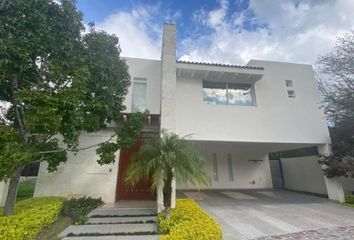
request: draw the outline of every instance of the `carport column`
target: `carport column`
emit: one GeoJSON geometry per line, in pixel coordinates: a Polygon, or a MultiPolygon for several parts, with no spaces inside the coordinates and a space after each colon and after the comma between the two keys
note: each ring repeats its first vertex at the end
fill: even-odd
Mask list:
{"type": "Polygon", "coordinates": [[[6,184],[4,181],[0,182],[0,207],[4,207],[7,195],[9,183],[9,181],[6,182],[6,184]]]}
{"type": "MultiPolygon", "coordinates": [[[[161,125],[160,123],[161,130],[165,130],[169,132],[175,132],[175,121],[176,99],[176,26],[173,24],[164,24],[162,41],[161,70],[161,125]]],[[[162,187],[160,186],[157,192],[157,197],[158,209],[160,212],[163,208],[163,204],[162,187]]],[[[174,179],[172,185],[172,205],[171,207],[175,208],[176,190],[176,183],[174,179]]]]}
{"type": "MultiPolygon", "coordinates": [[[[343,185],[339,177],[330,178],[324,177],[327,190],[328,198],[331,200],[339,201],[340,203],[344,203],[345,201],[345,195],[343,185]]],[[[318,150],[319,154],[324,155],[329,155],[331,152],[331,148],[330,144],[324,144],[318,146],[318,150]]]]}

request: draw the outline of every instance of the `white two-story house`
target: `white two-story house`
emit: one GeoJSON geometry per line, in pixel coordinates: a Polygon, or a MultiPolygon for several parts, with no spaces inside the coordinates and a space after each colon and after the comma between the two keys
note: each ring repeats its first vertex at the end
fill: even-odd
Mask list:
{"type": "MultiPolygon", "coordinates": [[[[206,159],[205,170],[210,176],[210,189],[273,189],[271,169],[268,154],[274,152],[316,146],[322,154],[330,153],[330,138],[324,114],[320,107],[320,99],[312,65],[256,60],[251,60],[244,66],[224,64],[177,61],[176,56],[176,25],[164,24],[161,59],[157,60],[126,58],[132,81],[131,87],[125,101],[127,117],[133,111],[149,109],[152,121],[160,128],[182,135],[192,134],[192,140],[206,159]]],[[[125,189],[122,182],[126,153],[117,152],[117,161],[112,165],[98,166],[94,147],[70,156],[66,163],[61,164],[57,172],[47,173],[45,162],[41,164],[35,192],[36,196],[52,195],[69,196],[80,196],[87,195],[95,197],[102,197],[105,202],[113,202],[123,199],[154,199],[155,195],[143,186],[125,189]]],[[[321,173],[321,167],[311,162],[312,166],[303,171],[315,171],[307,174],[312,184],[316,183],[312,188],[312,192],[328,194],[331,199],[343,201],[343,188],[340,182],[334,179],[325,179],[321,173]]],[[[111,136],[112,128],[97,133],[81,135],[80,146],[84,147],[106,140],[111,136]]],[[[177,183],[173,184],[174,189],[189,189],[194,188],[186,184],[177,183]]],[[[157,201],[161,204],[161,196],[158,190],[157,201]]],[[[293,181],[304,177],[297,175],[293,181]]]]}

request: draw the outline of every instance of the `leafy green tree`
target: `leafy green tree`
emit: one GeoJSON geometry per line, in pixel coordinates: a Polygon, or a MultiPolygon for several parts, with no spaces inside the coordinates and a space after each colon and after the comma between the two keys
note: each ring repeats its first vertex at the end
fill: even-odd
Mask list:
{"type": "Polygon", "coordinates": [[[172,181],[175,175],[177,181],[182,182],[189,182],[198,187],[209,184],[209,179],[203,168],[204,159],[201,154],[197,151],[192,142],[183,137],[182,138],[173,133],[162,132],[162,137],[155,137],[152,141],[142,145],[136,154],[132,155],[132,161],[128,168],[125,176],[127,183],[134,185],[141,179],[152,179],[152,188],[156,189],[158,186],[162,186],[165,219],[170,220],[170,212],[172,192],[172,181]]]}
{"type": "Polygon", "coordinates": [[[354,177],[354,29],[352,31],[339,37],[336,45],[332,52],[319,58],[318,65],[321,75],[320,88],[323,98],[323,104],[325,112],[331,124],[330,131],[332,142],[332,154],[328,156],[321,156],[320,163],[326,166],[323,173],[328,177],[343,176],[350,177],[354,177]]]}
{"type": "Polygon", "coordinates": [[[13,0],[1,2],[0,10],[0,102],[5,102],[11,106],[0,115],[0,180],[11,179],[4,211],[5,215],[12,215],[21,171],[26,164],[36,162],[47,161],[49,171],[55,171],[60,163],[65,162],[67,158],[67,151],[79,151],[78,145],[80,133],[84,131],[95,132],[106,127],[111,121],[118,119],[119,114],[124,108],[122,103],[130,84],[130,78],[127,65],[120,57],[119,41],[117,37],[91,28],[89,32],[85,34],[81,14],[76,10],[75,1],[64,0],[59,4],[51,0],[13,0]]]}

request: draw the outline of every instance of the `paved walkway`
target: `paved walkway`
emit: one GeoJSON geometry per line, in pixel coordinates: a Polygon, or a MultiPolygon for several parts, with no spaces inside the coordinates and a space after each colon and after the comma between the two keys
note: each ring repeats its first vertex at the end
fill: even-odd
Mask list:
{"type": "Polygon", "coordinates": [[[346,227],[340,227],[332,228],[328,229],[328,228],[313,230],[304,231],[296,233],[288,234],[284,235],[272,236],[259,238],[256,240],[290,240],[309,239],[313,240],[317,239],[326,240],[350,240],[354,239],[354,226],[348,226],[346,227]]]}
{"type": "Polygon", "coordinates": [[[226,240],[243,240],[258,239],[265,240],[272,239],[291,240],[295,239],[299,240],[320,239],[327,240],[338,239],[336,240],[354,239],[353,229],[354,223],[354,209],[330,202],[326,199],[318,197],[286,191],[268,190],[246,190],[242,191],[227,190],[223,191],[203,191],[199,193],[191,191],[178,192],[178,197],[188,197],[196,199],[200,205],[222,225],[224,238],[226,240]]]}

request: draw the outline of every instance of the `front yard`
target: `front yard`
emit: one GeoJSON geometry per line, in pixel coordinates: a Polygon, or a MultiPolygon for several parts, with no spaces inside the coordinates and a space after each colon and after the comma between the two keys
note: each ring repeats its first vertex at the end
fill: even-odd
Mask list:
{"type": "Polygon", "coordinates": [[[17,195],[15,210],[15,214],[9,217],[2,216],[3,212],[3,208],[0,208],[0,240],[27,240],[31,239],[42,240],[58,240],[58,234],[74,222],[79,224],[85,221],[87,213],[98,206],[103,202],[99,199],[85,198],[67,200],[61,197],[43,197],[33,198],[33,196],[35,185],[35,179],[27,180],[20,183],[17,195]]]}
{"type": "MultiPolygon", "coordinates": [[[[38,233],[39,233],[47,227],[57,219],[61,210],[62,204],[64,200],[63,198],[55,197],[44,197],[42,198],[33,198],[20,201],[16,203],[15,210],[15,214],[8,217],[0,216],[0,239],[4,240],[25,239],[34,239],[38,233]]],[[[0,212],[2,216],[3,209],[0,209],[0,212]]]]}
{"type": "MultiPolygon", "coordinates": [[[[43,197],[33,198],[35,184],[35,180],[28,180],[21,183],[19,187],[15,209],[15,215],[8,217],[1,216],[4,209],[0,208],[0,240],[12,240],[16,239],[21,240],[59,240],[58,235],[71,224],[85,224],[88,219],[86,215],[93,209],[102,204],[100,199],[85,198],[66,200],[60,197],[43,197]]],[[[176,204],[176,208],[171,210],[171,220],[167,222],[163,219],[163,214],[158,214],[159,232],[162,240],[218,240],[222,239],[222,233],[221,226],[200,207],[194,200],[188,199],[179,199],[176,204]]]]}

